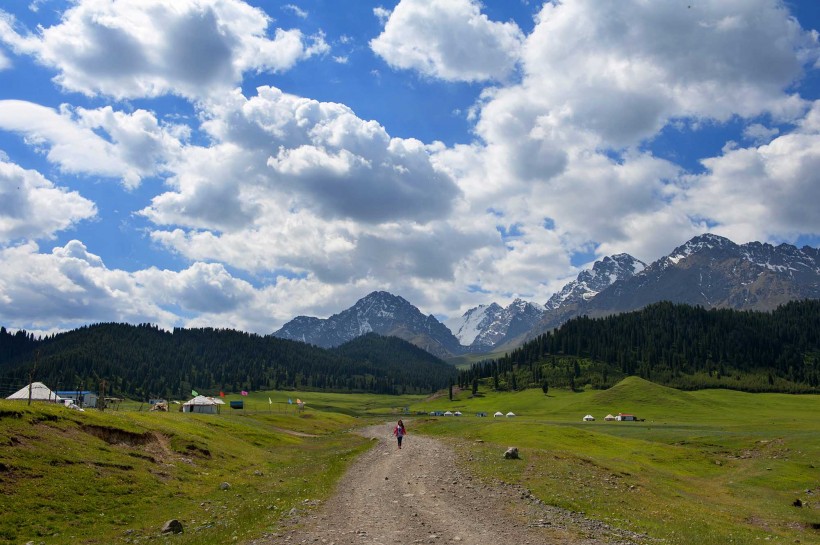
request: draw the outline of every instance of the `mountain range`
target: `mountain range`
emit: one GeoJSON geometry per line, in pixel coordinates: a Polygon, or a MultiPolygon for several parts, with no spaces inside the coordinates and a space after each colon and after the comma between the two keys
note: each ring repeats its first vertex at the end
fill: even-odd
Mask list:
{"type": "Polygon", "coordinates": [[[658,301],[669,301],[707,308],[727,308],[739,310],[772,310],[790,300],[820,299],[820,250],[807,246],[800,248],[787,244],[773,245],[757,242],[739,245],[726,238],[707,233],[694,238],[649,265],[625,253],[605,257],[581,273],[543,304],[517,299],[505,308],[494,302],[471,309],[447,327],[432,315],[426,316],[416,307],[401,297],[382,291],[373,292],[360,300],[352,307],[326,319],[300,316],[285,324],[274,336],[330,348],[370,332],[402,338],[442,358],[468,353],[485,353],[514,347],[575,317],[585,315],[596,317],[638,310],[658,301]]]}

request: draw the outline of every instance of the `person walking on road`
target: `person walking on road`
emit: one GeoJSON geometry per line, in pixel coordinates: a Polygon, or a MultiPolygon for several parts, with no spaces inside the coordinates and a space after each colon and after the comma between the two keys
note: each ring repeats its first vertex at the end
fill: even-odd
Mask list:
{"type": "Polygon", "coordinates": [[[402,447],[402,440],[403,436],[407,434],[405,427],[402,420],[398,420],[397,424],[393,431],[393,435],[395,435],[397,439],[398,444],[398,448],[401,449],[402,447]]]}

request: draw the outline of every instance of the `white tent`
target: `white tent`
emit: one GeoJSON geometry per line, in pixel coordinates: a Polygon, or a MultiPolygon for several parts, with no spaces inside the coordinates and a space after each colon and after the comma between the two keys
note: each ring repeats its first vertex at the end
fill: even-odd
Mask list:
{"type": "Polygon", "coordinates": [[[512,412],[508,412],[506,415],[506,417],[512,417],[517,416],[512,412]]]}
{"type": "Polygon", "coordinates": [[[616,419],[617,418],[613,415],[612,414],[608,414],[605,418],[606,421],[615,421],[616,419]]]}
{"type": "Polygon", "coordinates": [[[588,414],[589,415],[584,416],[583,419],[585,421],[594,421],[595,419],[593,416],[588,414]]]}
{"type": "Polygon", "coordinates": [[[455,411],[454,414],[456,416],[462,416],[462,413],[459,411],[455,411]]]}
{"type": "Polygon", "coordinates": [[[449,411],[446,411],[444,414],[444,416],[452,416],[454,415],[453,412],[449,411]]]}
{"type": "Polygon", "coordinates": [[[498,411],[499,412],[495,412],[493,416],[496,417],[502,417],[505,415],[502,412],[498,411]]]}
{"type": "Polygon", "coordinates": [[[219,411],[218,403],[213,399],[202,395],[199,395],[183,404],[182,408],[184,412],[210,414],[217,414],[219,411]]]}
{"type": "Polygon", "coordinates": [[[31,400],[36,401],[62,402],[62,399],[41,382],[35,382],[28,385],[7,397],[6,399],[15,400],[28,400],[30,395],[31,400]]]}

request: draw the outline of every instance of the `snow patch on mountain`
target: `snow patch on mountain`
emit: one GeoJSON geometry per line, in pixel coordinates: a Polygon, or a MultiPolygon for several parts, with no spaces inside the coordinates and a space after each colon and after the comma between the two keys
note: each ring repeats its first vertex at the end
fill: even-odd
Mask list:
{"type": "Polygon", "coordinates": [[[465,312],[461,319],[452,323],[451,327],[462,346],[467,346],[474,350],[487,350],[529,330],[541,319],[545,310],[543,306],[516,298],[507,308],[502,307],[496,303],[476,307],[465,312]]]}
{"type": "Polygon", "coordinates": [[[545,305],[547,311],[555,311],[567,305],[582,303],[590,300],[603,290],[620,280],[629,278],[639,273],[645,268],[646,264],[628,254],[622,253],[611,256],[608,256],[594,263],[592,269],[588,269],[581,272],[574,281],[568,283],[557,293],[553,295],[545,305]]]}

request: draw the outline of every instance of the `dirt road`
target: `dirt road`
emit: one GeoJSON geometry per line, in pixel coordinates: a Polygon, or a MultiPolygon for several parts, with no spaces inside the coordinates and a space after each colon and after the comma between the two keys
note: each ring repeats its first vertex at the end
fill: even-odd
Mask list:
{"type": "Polygon", "coordinates": [[[283,544],[374,545],[432,543],[442,544],[493,545],[560,544],[585,545],[644,544],[652,542],[644,537],[613,529],[579,515],[545,506],[525,490],[507,485],[482,483],[457,466],[455,453],[442,442],[426,437],[411,435],[406,438],[402,450],[397,449],[395,439],[389,437],[390,427],[386,424],[369,428],[361,432],[379,442],[376,446],[357,460],[342,480],[335,495],[319,508],[295,515],[291,530],[254,543],[261,545],[283,544]]]}

